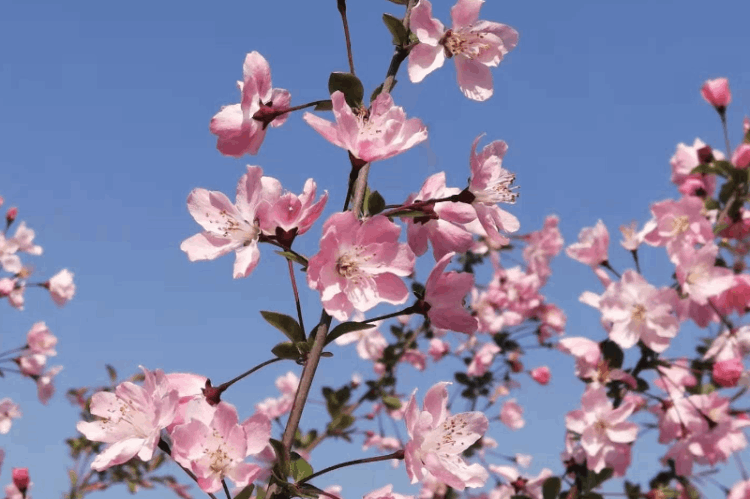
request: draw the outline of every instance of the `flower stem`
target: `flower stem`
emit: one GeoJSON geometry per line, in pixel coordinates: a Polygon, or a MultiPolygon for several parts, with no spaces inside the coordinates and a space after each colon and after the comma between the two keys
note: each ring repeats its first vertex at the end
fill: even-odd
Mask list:
{"type": "Polygon", "coordinates": [[[728,134],[728,130],[726,116],[726,112],[719,112],[720,115],[723,131],[727,156],[727,158],[731,158],[731,148],[729,139],[728,134]]]}
{"type": "Polygon", "coordinates": [[[292,261],[287,259],[291,283],[292,285],[299,323],[301,328],[303,332],[306,331],[304,325],[303,318],[299,296],[292,261]]]}
{"type": "Polygon", "coordinates": [[[226,495],[227,499],[232,499],[232,497],[225,480],[222,477],[222,483],[223,489],[226,495]]]}
{"type": "Polygon", "coordinates": [[[346,13],[346,0],[337,0],[337,4],[338,10],[341,16],[345,35],[346,44],[348,60],[351,74],[356,75],[354,67],[350,34],[346,13]]]}
{"type": "Polygon", "coordinates": [[[391,318],[396,317],[403,315],[410,315],[416,313],[416,308],[413,304],[412,306],[406,308],[400,311],[369,319],[359,322],[364,323],[369,323],[377,321],[384,320],[391,318]]]}
{"type": "Polygon", "coordinates": [[[284,359],[277,358],[273,358],[262,363],[256,366],[242,374],[216,387],[217,390],[224,391],[232,385],[237,382],[255,372],[266,366],[284,359]]]}
{"type": "Polygon", "coordinates": [[[404,450],[400,450],[391,454],[354,460],[341,463],[331,466],[309,476],[299,481],[298,484],[305,483],[315,478],[331,471],[350,466],[360,464],[383,461],[393,459],[404,459],[404,450]]]}

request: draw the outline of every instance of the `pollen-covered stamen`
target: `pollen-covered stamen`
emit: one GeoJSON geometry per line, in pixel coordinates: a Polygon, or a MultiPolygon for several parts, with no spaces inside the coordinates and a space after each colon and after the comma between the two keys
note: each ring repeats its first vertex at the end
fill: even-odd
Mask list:
{"type": "Polygon", "coordinates": [[[640,325],[645,321],[646,317],[646,307],[641,304],[634,304],[631,309],[631,319],[636,325],[640,325]]]}
{"type": "MultiPolygon", "coordinates": [[[[250,222],[246,220],[237,218],[225,210],[221,210],[217,219],[211,219],[207,222],[213,225],[212,232],[225,238],[240,242],[244,247],[257,240],[261,231],[257,220],[250,222]]],[[[207,219],[211,215],[206,212],[207,219]]]]}
{"type": "Polygon", "coordinates": [[[706,280],[709,273],[709,265],[704,263],[696,265],[690,269],[686,276],[685,281],[687,284],[694,285],[706,280]]]}
{"type": "Polygon", "coordinates": [[[491,48],[491,45],[484,40],[486,33],[480,32],[473,32],[469,29],[454,30],[450,29],[445,32],[440,41],[444,48],[446,57],[449,58],[459,54],[471,59],[479,57],[482,52],[491,48]]]}
{"type": "Polygon", "coordinates": [[[477,201],[484,204],[493,205],[499,203],[504,203],[511,204],[515,203],[518,196],[517,192],[518,187],[513,185],[515,178],[515,174],[501,168],[498,178],[493,181],[484,189],[480,191],[471,191],[475,196],[477,201]]]}
{"type": "Polygon", "coordinates": [[[361,274],[360,266],[370,261],[375,255],[371,254],[365,254],[366,248],[362,246],[355,246],[339,256],[336,262],[336,271],[342,276],[348,279],[353,278],[361,274]]]}
{"type": "Polygon", "coordinates": [[[683,215],[673,218],[671,221],[671,234],[676,235],[681,234],[689,229],[690,225],[689,217],[687,215],[683,215]]]}

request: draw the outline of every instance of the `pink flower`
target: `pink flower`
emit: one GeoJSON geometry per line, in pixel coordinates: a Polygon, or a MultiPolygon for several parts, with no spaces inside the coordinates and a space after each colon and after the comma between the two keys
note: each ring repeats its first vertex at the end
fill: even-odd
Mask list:
{"type": "Polygon", "coordinates": [[[455,254],[451,252],[442,257],[432,270],[425,284],[424,302],[428,305],[426,315],[435,327],[471,334],[477,330],[478,326],[477,321],[463,305],[464,299],[474,286],[474,277],[472,273],[443,272],[455,254]]]}
{"type": "MultiPolygon", "coordinates": [[[[436,261],[441,259],[444,255],[452,251],[462,253],[467,252],[473,243],[473,236],[463,225],[476,219],[476,211],[470,206],[465,203],[455,202],[441,202],[434,204],[432,216],[407,217],[403,218],[407,225],[407,239],[410,246],[417,256],[421,256],[427,251],[428,240],[432,243],[433,255],[436,261]]],[[[445,172],[439,172],[426,179],[420,191],[416,194],[411,195],[404,204],[433,199],[439,199],[459,194],[460,190],[456,188],[447,188],[445,184],[445,172]]]]}
{"type": "Polygon", "coordinates": [[[56,305],[61,306],[65,305],[68,301],[72,299],[75,294],[76,288],[73,280],[74,274],[67,269],[63,269],[45,283],[45,287],[49,290],[51,296],[56,305]]]}
{"type": "Polygon", "coordinates": [[[45,405],[54,394],[55,390],[53,383],[53,378],[63,370],[63,366],[53,366],[36,378],[37,390],[38,399],[45,405]]]}
{"type": "MultiPolygon", "coordinates": [[[[695,195],[704,194],[712,195],[715,190],[716,184],[716,176],[708,174],[694,174],[690,172],[705,161],[699,157],[698,152],[707,147],[705,143],[696,138],[692,147],[683,143],[678,144],[675,152],[670,161],[672,171],[671,180],[678,188],[681,193],[685,195],[695,195]]],[[[711,153],[718,159],[723,159],[724,156],[718,150],[711,153]]]]}
{"type": "Polygon", "coordinates": [[[258,246],[258,240],[261,233],[256,214],[262,195],[262,168],[248,165],[246,174],[241,177],[237,187],[236,201],[233,205],[222,192],[194,189],[187,199],[188,209],[193,217],[205,230],[183,241],[179,248],[187,254],[190,261],[211,260],[235,250],[234,278],[247,277],[259,263],[260,253],[258,246]]]}
{"type": "Polygon", "coordinates": [[[643,239],[643,234],[637,231],[638,223],[634,221],[628,226],[623,225],[619,227],[623,237],[621,244],[627,251],[636,251],[643,239]]]}
{"type": "Polygon", "coordinates": [[[275,385],[282,395],[279,399],[268,398],[255,405],[256,412],[263,414],[270,419],[275,419],[289,412],[291,409],[296,391],[299,384],[299,378],[291,371],[284,376],[277,378],[275,385]]]}
{"type": "MultiPolygon", "coordinates": [[[[289,107],[291,96],[287,90],[279,89],[272,89],[270,67],[263,56],[255,51],[246,55],[243,67],[243,81],[237,83],[241,94],[241,103],[225,106],[212,118],[210,125],[210,132],[218,136],[217,148],[222,154],[234,157],[240,157],[245,154],[257,154],[266,133],[266,125],[260,121],[253,119],[254,114],[263,108],[268,108],[272,111],[278,111],[289,107]]],[[[278,127],[286,121],[288,114],[282,114],[269,123],[273,127],[278,127]]]]}
{"type": "Polygon", "coordinates": [[[741,358],[734,358],[726,360],[714,362],[712,373],[713,380],[721,387],[735,387],[737,384],[744,370],[744,367],[741,358]]]}
{"type": "Polygon", "coordinates": [[[673,256],[676,264],[676,276],[682,291],[688,295],[692,301],[700,305],[706,305],[711,297],[718,295],[732,287],[734,283],[733,273],[730,269],[716,266],[715,262],[719,249],[715,244],[710,243],[697,250],[690,246],[684,246],[673,256]]]}
{"type": "Polygon", "coordinates": [[[477,441],[488,430],[489,422],[482,412],[466,412],[449,417],[447,409],[448,394],[445,387],[450,383],[440,382],[431,387],[425,396],[423,410],[419,411],[414,393],[406,407],[405,420],[410,439],[405,448],[405,462],[407,473],[413,484],[432,474],[440,481],[457,490],[462,490],[466,487],[482,487],[488,477],[487,471],[479,464],[467,465],[461,457],[462,452],[477,441]]]}
{"type": "Polygon", "coordinates": [[[355,157],[365,162],[371,162],[390,158],[411,148],[427,139],[427,129],[418,118],[407,119],[402,108],[394,105],[392,97],[387,93],[380,93],[372,103],[369,110],[360,109],[352,110],[346,102],[343,92],[337,91],[332,94],[333,111],[336,121],[335,125],[311,113],[305,113],[303,119],[327,140],[337,146],[346,149],[355,157]]]}
{"type": "Polygon", "coordinates": [[[561,252],[564,242],[558,227],[559,223],[559,217],[552,215],[545,217],[544,227],[540,230],[521,236],[527,244],[523,250],[523,258],[528,264],[528,268],[529,272],[538,275],[541,281],[545,282],[547,278],[552,274],[549,265],[552,258],[561,252]]]}
{"type": "Polygon", "coordinates": [[[743,169],[750,167],[750,144],[746,143],[741,143],[734,152],[732,156],[732,164],[736,167],[734,168],[743,169]]]}
{"type": "Polygon", "coordinates": [[[523,409],[516,401],[516,399],[509,399],[503,403],[500,413],[501,422],[511,429],[516,430],[523,428],[525,425],[525,421],[523,418],[523,409]]]}
{"type": "Polygon", "coordinates": [[[500,490],[507,490],[508,494],[499,496],[503,498],[507,497],[510,498],[515,496],[528,497],[531,499],[542,499],[542,487],[545,480],[553,475],[552,469],[544,468],[536,478],[528,478],[521,476],[519,472],[513,467],[509,466],[504,466],[490,465],[490,470],[494,473],[499,475],[507,480],[508,484],[502,485],[500,490]]]}
{"type": "Polygon", "coordinates": [[[444,341],[437,338],[433,338],[430,340],[428,353],[432,356],[434,362],[437,362],[450,352],[450,345],[444,341]]]}
{"type": "Polygon", "coordinates": [[[701,93],[704,99],[722,113],[731,101],[731,93],[729,87],[727,78],[718,78],[711,80],[707,80],[701,88],[701,93]]]}
{"type": "Polygon", "coordinates": [[[212,493],[222,489],[222,478],[228,477],[239,487],[245,486],[256,479],[263,469],[257,465],[245,463],[244,459],[248,456],[258,454],[267,446],[271,431],[271,421],[263,415],[255,415],[239,425],[237,411],[231,404],[220,402],[215,408],[212,414],[205,413],[183,425],[177,427],[170,433],[173,441],[172,454],[177,462],[190,469],[197,477],[198,484],[203,491],[212,493]]]}
{"type": "Polygon", "coordinates": [[[319,291],[325,310],[338,320],[345,321],[354,310],[364,312],[383,302],[400,305],[408,299],[409,291],[401,278],[412,273],[415,261],[414,255],[408,245],[398,243],[400,228],[383,215],[377,215],[364,222],[359,221],[351,211],[332,215],[324,224],[319,253],[310,258],[307,276],[309,286],[319,291]]]}
{"type": "Polygon", "coordinates": [[[676,336],[679,328],[679,322],[673,310],[678,300],[676,292],[670,288],[657,289],[646,281],[641,275],[634,271],[628,270],[623,273],[621,280],[610,285],[601,297],[600,306],[603,320],[612,324],[609,334],[610,339],[624,349],[631,348],[640,340],[648,347],[661,354],[669,345],[670,340],[676,336]]]}
{"type": "Polygon", "coordinates": [[[608,251],[609,237],[608,230],[600,219],[594,227],[583,228],[579,234],[579,241],[571,245],[566,249],[566,253],[569,257],[592,267],[596,267],[608,260],[608,251]]]}
{"type": "Polygon", "coordinates": [[[16,418],[20,418],[22,415],[18,405],[14,403],[11,399],[6,397],[0,400],[0,434],[7,434],[10,430],[12,424],[12,420],[16,418]]]}
{"type": "Polygon", "coordinates": [[[502,167],[502,160],[507,150],[507,144],[503,141],[494,141],[484,147],[478,154],[476,150],[482,134],[473,141],[470,157],[471,176],[469,182],[468,192],[474,197],[471,203],[476,211],[478,220],[485,231],[490,242],[497,245],[506,245],[510,241],[499,232],[515,232],[521,227],[518,219],[513,215],[499,208],[496,203],[503,203],[514,204],[518,195],[512,185],[516,176],[502,167]]]}
{"type": "Polygon", "coordinates": [[[735,483],[727,495],[727,499],[750,499],[750,480],[746,480],[735,483]]]}
{"type": "Polygon", "coordinates": [[[34,244],[33,241],[35,237],[35,232],[31,229],[27,227],[25,222],[21,222],[16,230],[14,235],[11,239],[12,244],[14,244],[16,251],[24,252],[33,255],[37,256],[43,253],[42,247],[34,244]]]}
{"type": "Polygon", "coordinates": [[[484,375],[492,364],[495,357],[502,350],[494,343],[486,343],[477,351],[467,369],[467,374],[471,376],[480,376],[484,375]]]}
{"type": "Polygon", "coordinates": [[[27,334],[27,344],[29,349],[34,353],[50,356],[56,355],[55,347],[57,343],[57,339],[49,330],[44,322],[36,322],[32,327],[27,334]]]}
{"type": "MultiPolygon", "coordinates": [[[[342,346],[357,341],[356,349],[359,357],[365,360],[369,360],[376,361],[381,359],[384,349],[388,346],[388,342],[378,329],[379,322],[372,328],[348,333],[336,339],[335,343],[342,346]]],[[[364,320],[363,314],[360,320],[364,320]]]]}
{"type": "Polygon", "coordinates": [[[697,243],[705,244],[714,239],[713,228],[703,213],[704,204],[702,199],[694,196],[687,196],[678,201],[668,200],[656,203],[651,206],[651,211],[654,217],[643,229],[645,243],[654,246],[667,246],[670,256],[683,245],[693,245],[697,243]]]}
{"type": "Polygon", "coordinates": [[[92,470],[102,471],[112,466],[124,463],[137,455],[143,461],[150,461],[160,438],[160,432],[172,422],[177,408],[179,397],[177,390],[167,391],[168,382],[163,372],[159,370],[152,372],[142,367],[145,377],[142,387],[129,382],[123,382],[116,387],[115,392],[99,392],[93,395],[91,403],[91,413],[103,419],[90,422],[80,421],[76,428],[90,440],[109,444],[96,458],[91,465],[92,470]]]}
{"type": "Polygon", "coordinates": [[[484,101],[493,95],[493,83],[489,67],[497,67],[507,53],[515,47],[518,41],[518,33],[511,27],[494,22],[477,20],[483,0],[459,0],[451,10],[453,28],[446,30],[440,21],[432,17],[432,6],[428,0],[420,0],[411,12],[411,29],[417,36],[420,43],[411,50],[408,65],[408,73],[412,82],[417,83],[423,80],[425,76],[442,66],[446,58],[455,58],[458,82],[460,88],[466,97],[476,101],[484,101]]]}
{"type": "MultiPolygon", "coordinates": [[[[276,236],[281,244],[286,244],[288,239],[306,233],[322,213],[328,198],[328,192],[324,193],[319,200],[315,203],[316,189],[316,183],[311,179],[307,179],[301,195],[297,196],[289,192],[284,192],[281,184],[277,179],[263,176],[261,180],[262,187],[261,198],[257,211],[261,229],[267,236],[276,236]]],[[[287,244],[291,245],[291,240],[287,244]]]]}
{"type": "Polygon", "coordinates": [[[393,486],[389,484],[381,488],[368,493],[369,494],[364,495],[363,499],[414,499],[414,496],[406,496],[396,493],[391,492],[393,486]]]}
{"type": "Polygon", "coordinates": [[[538,384],[545,385],[549,383],[551,376],[550,369],[546,366],[541,366],[530,371],[531,376],[538,384]]]}
{"type": "Polygon", "coordinates": [[[613,409],[612,404],[607,397],[606,390],[603,386],[593,386],[588,388],[582,397],[582,409],[569,412],[566,416],[566,425],[567,429],[581,436],[580,443],[586,453],[588,468],[598,473],[607,466],[611,464],[611,459],[617,456],[617,448],[635,441],[639,426],[624,420],[635,410],[631,402],[624,402],[617,409],[613,409]]]}
{"type": "Polygon", "coordinates": [[[12,477],[13,483],[17,489],[23,493],[26,491],[29,486],[30,482],[30,478],[28,468],[12,468],[12,477]]]}

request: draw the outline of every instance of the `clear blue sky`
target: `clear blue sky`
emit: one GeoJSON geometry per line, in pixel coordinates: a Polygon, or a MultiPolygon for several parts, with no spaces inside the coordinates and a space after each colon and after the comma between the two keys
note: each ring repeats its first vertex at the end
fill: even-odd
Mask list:
{"type": "MultiPolygon", "coordinates": [[[[0,195],[20,209],[20,215],[36,232],[46,255],[30,260],[44,277],[66,266],[75,273],[79,292],[67,308],[56,310],[41,292],[29,291],[27,311],[20,313],[2,304],[2,348],[17,345],[33,322],[44,319],[60,339],[57,361],[66,367],[57,380],[58,396],[43,409],[29,380],[4,379],[1,394],[21,403],[25,414],[0,441],[6,453],[0,484],[9,483],[11,466],[30,466],[37,498],[58,497],[67,484],[65,437],[75,432],[76,413],[61,396],[67,388],[105,382],[105,362],[130,375],[139,364],[168,371],[196,371],[220,382],[263,360],[281,336],[259,319],[260,308],[292,313],[289,285],[273,252],[263,247],[261,264],[249,279],[231,280],[231,257],[191,264],[178,248],[181,241],[199,230],[184,206],[187,194],[196,186],[232,193],[246,163],[257,164],[296,193],[310,175],[331,194],[329,214],[342,205],[348,162],[343,151],[325,142],[296,115],[280,129],[271,130],[258,156],[236,160],[219,156],[207,122],[222,105],[238,102],[236,87],[245,53],[256,49],[270,61],[275,86],[290,89],[294,104],[325,98],[328,73],[347,69],[342,30],[335,1],[116,2],[28,0],[0,3],[0,195]]],[[[556,2],[487,0],[480,17],[512,25],[521,33],[519,45],[494,72],[495,96],[483,105],[465,99],[457,87],[452,63],[413,86],[403,72],[393,95],[397,103],[429,125],[430,142],[373,167],[371,182],[391,202],[402,201],[432,173],[446,169],[449,185],[464,185],[471,142],[479,133],[510,143],[504,166],[516,173],[521,196],[513,210],[526,232],[540,228],[546,214],[558,213],[566,243],[574,242],[580,229],[602,218],[612,232],[611,260],[621,270],[630,263],[618,245],[617,227],[634,219],[646,222],[649,203],[678,195],[669,182],[669,160],[677,143],[700,138],[719,147],[722,143],[717,117],[697,92],[706,78],[729,77],[734,99],[728,114],[733,142],[739,138],[742,115],[750,113],[750,68],[747,63],[747,26],[750,4],[740,1],[598,1],[556,2]]],[[[498,426],[492,433],[505,453],[526,452],[539,457],[531,471],[558,464],[563,442],[563,413],[576,407],[584,385],[572,379],[572,360],[553,354],[529,356],[529,367],[550,362],[554,379],[547,388],[526,384],[515,396],[527,407],[528,427],[514,434],[498,426]]],[[[401,15],[403,8],[384,0],[350,1],[349,13],[357,71],[369,92],[382,81],[391,55],[390,36],[380,20],[383,11],[401,15]]],[[[546,295],[568,312],[568,334],[602,338],[598,313],[576,302],[582,290],[600,290],[589,270],[561,256],[546,295]]],[[[387,474],[387,465],[331,475],[329,483],[341,483],[349,499],[391,481],[403,485],[403,469],[387,474]]],[[[274,393],[273,379],[296,366],[274,366],[227,393],[246,418],[255,402],[274,393]]],[[[322,368],[319,385],[358,366],[352,350],[341,351],[322,368]]],[[[660,250],[644,253],[647,275],[657,281],[668,278],[660,250]]],[[[332,453],[330,446],[315,456],[321,468],[342,455],[358,457],[357,445],[332,453]]],[[[404,368],[403,390],[428,386],[429,381],[404,368]]],[[[309,255],[316,252],[320,223],[298,249],[309,255]]],[[[310,324],[319,315],[315,294],[307,294],[304,305],[310,324]]],[[[434,0],[434,13],[448,25],[450,1],[434,0]]],[[[112,499],[129,496],[122,488],[101,494],[112,499]]]]}

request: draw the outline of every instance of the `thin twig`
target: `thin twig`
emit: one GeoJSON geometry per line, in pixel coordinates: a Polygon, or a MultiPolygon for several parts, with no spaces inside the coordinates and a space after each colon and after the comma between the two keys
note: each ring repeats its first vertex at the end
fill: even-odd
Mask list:
{"type": "Polygon", "coordinates": [[[337,0],[337,6],[342,18],[346,42],[347,53],[350,70],[351,75],[356,75],[354,67],[350,34],[346,13],[346,0],[337,0]]]}

